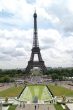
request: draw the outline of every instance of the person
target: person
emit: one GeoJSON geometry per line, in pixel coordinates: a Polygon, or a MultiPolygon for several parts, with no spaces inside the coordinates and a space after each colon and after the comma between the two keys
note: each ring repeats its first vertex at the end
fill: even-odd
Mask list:
{"type": "Polygon", "coordinates": [[[0,110],[2,110],[2,102],[0,102],[0,110]]]}
{"type": "Polygon", "coordinates": [[[20,103],[20,108],[21,106],[21,101],[20,103]]]}
{"type": "Polygon", "coordinates": [[[35,106],[35,110],[36,110],[36,104],[35,106]]]}
{"type": "Polygon", "coordinates": [[[23,108],[25,108],[25,103],[23,101],[23,108]]]}

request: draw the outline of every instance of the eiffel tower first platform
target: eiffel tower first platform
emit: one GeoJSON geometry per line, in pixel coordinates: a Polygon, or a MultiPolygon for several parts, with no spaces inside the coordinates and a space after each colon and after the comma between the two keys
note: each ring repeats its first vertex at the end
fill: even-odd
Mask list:
{"type": "Polygon", "coordinates": [[[29,59],[28,64],[25,70],[26,73],[29,73],[32,68],[35,67],[39,67],[43,72],[47,72],[47,69],[45,65],[41,55],[40,50],[38,43],[37,29],[37,15],[36,10],[33,16],[34,18],[34,30],[33,43],[33,47],[32,48],[30,60],[29,59]],[[38,61],[34,61],[34,57],[35,53],[38,57],[38,61]]]}

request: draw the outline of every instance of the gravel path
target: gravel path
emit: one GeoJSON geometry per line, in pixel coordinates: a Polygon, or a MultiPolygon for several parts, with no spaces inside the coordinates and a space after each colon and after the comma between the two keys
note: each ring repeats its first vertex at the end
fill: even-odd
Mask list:
{"type": "Polygon", "coordinates": [[[13,86],[13,84],[7,84],[1,85],[0,83],[0,91],[2,91],[9,88],[13,86]]]}
{"type": "Polygon", "coordinates": [[[68,84],[72,84],[72,82],[68,81],[70,82],[66,81],[68,82],[61,81],[63,82],[57,82],[58,85],[66,88],[70,90],[73,90],[73,86],[68,84]]]}

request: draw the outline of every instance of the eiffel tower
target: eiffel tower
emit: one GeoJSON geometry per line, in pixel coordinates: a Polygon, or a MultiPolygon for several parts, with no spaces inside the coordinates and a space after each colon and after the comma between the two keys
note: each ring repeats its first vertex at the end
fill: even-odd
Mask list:
{"type": "Polygon", "coordinates": [[[34,18],[34,32],[33,41],[33,45],[30,59],[28,62],[28,64],[25,70],[26,74],[28,72],[29,73],[32,68],[35,67],[39,67],[43,72],[47,72],[47,69],[45,65],[41,55],[39,46],[38,42],[37,29],[37,15],[36,10],[33,16],[34,18]],[[38,56],[38,61],[34,61],[34,55],[37,54],[38,56]]]}

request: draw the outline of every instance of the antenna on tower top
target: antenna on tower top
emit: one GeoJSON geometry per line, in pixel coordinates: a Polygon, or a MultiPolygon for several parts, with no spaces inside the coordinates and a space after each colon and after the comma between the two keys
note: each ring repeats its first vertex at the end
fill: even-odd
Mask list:
{"type": "Polygon", "coordinates": [[[35,14],[36,12],[36,7],[35,9],[35,14]]]}
{"type": "Polygon", "coordinates": [[[36,5],[34,8],[34,13],[36,13],[36,5]]]}

